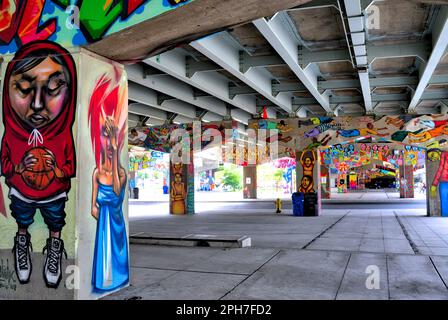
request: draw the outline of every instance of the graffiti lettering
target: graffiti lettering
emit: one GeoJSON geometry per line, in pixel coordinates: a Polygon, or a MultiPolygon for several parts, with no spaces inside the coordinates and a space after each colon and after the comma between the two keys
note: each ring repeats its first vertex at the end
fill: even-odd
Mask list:
{"type": "Polygon", "coordinates": [[[0,289],[3,288],[3,289],[16,291],[17,287],[17,282],[15,277],[14,276],[15,272],[13,267],[10,267],[8,258],[7,260],[6,258],[6,264],[3,259],[2,259],[0,263],[0,289]]]}
{"type": "MultiPolygon", "coordinates": [[[[114,24],[119,23],[124,28],[135,24],[127,20],[147,3],[149,10],[144,12],[149,18],[194,0],[161,0],[156,1],[144,0],[81,0],[73,1],[71,6],[69,0],[5,0],[0,2],[0,54],[16,50],[16,48],[33,41],[46,40],[53,36],[57,37],[62,22],[68,30],[78,29],[87,42],[92,42],[102,39],[114,24]],[[48,14],[48,9],[56,6],[63,9],[66,13],[51,13],[49,18],[42,18],[48,14]],[[12,43],[14,39],[16,46],[12,43]]],[[[59,39],[57,40],[71,41],[71,39],[59,39]]]]}

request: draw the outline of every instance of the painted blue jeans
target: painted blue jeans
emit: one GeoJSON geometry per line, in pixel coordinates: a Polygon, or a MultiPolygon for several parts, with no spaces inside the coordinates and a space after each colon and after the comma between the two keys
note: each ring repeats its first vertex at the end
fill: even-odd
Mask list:
{"type": "Polygon", "coordinates": [[[66,215],[65,210],[65,205],[66,199],[64,198],[59,199],[46,203],[27,203],[14,196],[11,196],[11,205],[10,203],[11,214],[15,219],[19,228],[26,229],[34,222],[34,216],[36,212],[36,209],[39,209],[49,230],[53,232],[60,232],[65,224],[65,219],[66,215]]]}
{"type": "Polygon", "coordinates": [[[439,189],[441,208],[441,216],[446,217],[448,217],[448,182],[440,182],[439,185],[439,189]]]}

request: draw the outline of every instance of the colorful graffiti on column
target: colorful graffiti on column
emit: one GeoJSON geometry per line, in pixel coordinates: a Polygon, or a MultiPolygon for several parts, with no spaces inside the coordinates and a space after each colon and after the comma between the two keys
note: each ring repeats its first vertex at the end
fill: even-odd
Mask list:
{"type": "Polygon", "coordinates": [[[432,183],[431,190],[432,197],[436,197],[437,189],[439,190],[439,194],[441,206],[441,215],[448,218],[448,152],[445,151],[441,154],[439,167],[432,183]]]}
{"type": "Polygon", "coordinates": [[[176,8],[194,0],[77,0],[73,1],[67,0],[2,0],[0,4],[0,54],[14,53],[23,45],[36,40],[50,40],[58,43],[67,48],[95,42],[106,36],[176,8]]]}
{"type": "Polygon", "coordinates": [[[126,285],[129,281],[128,249],[127,244],[126,226],[122,207],[125,194],[127,174],[120,162],[121,151],[125,141],[127,116],[127,86],[121,69],[115,68],[112,73],[105,74],[99,78],[92,92],[88,114],[90,133],[96,165],[92,179],[92,205],[91,214],[97,221],[92,274],[92,282],[93,290],[99,292],[110,291],[126,285]]]}
{"type": "Polygon", "coordinates": [[[314,178],[313,180],[314,172],[314,168],[316,163],[317,157],[315,151],[303,151],[300,158],[300,163],[302,167],[303,175],[300,181],[299,192],[307,193],[311,193],[315,192],[314,187],[314,178]]]}
{"type": "Polygon", "coordinates": [[[185,165],[178,163],[172,163],[170,172],[171,176],[171,187],[170,194],[171,198],[170,205],[171,206],[170,210],[171,214],[186,214],[187,183],[188,184],[185,178],[185,165]]]}
{"type": "Polygon", "coordinates": [[[65,205],[71,185],[71,180],[76,174],[76,160],[72,128],[74,122],[77,93],[77,75],[74,60],[67,51],[55,43],[44,41],[37,41],[21,47],[7,67],[4,80],[3,93],[3,119],[4,131],[1,150],[1,171],[9,188],[10,212],[16,222],[18,231],[15,236],[13,249],[16,275],[21,284],[28,283],[32,272],[31,245],[32,239],[29,229],[33,224],[36,210],[40,212],[50,233],[43,250],[47,252],[43,273],[45,284],[51,288],[57,288],[62,278],[61,261],[65,251],[61,232],[66,223],[65,205]]]}
{"type": "MultiPolygon", "coordinates": [[[[414,166],[425,151],[430,163],[441,163],[438,176],[445,177],[439,172],[444,172],[445,165],[443,161],[443,154],[448,151],[448,115],[401,115],[378,117],[371,116],[355,117],[317,117],[302,119],[293,118],[283,119],[254,119],[249,122],[249,127],[256,129],[262,128],[271,129],[282,127],[282,122],[292,129],[286,134],[293,138],[278,142],[278,157],[294,156],[295,152],[303,152],[319,148],[329,153],[334,152],[341,156],[339,161],[337,156],[324,158],[323,162],[331,160],[337,165],[343,162],[349,167],[357,162],[367,158],[368,150],[362,152],[350,154],[350,144],[369,139],[376,143],[395,143],[405,146],[409,146],[404,162],[414,166]],[[332,144],[332,149],[325,149],[332,144]]],[[[444,192],[444,185],[439,182],[446,180],[442,179],[434,179],[432,196],[436,196],[437,190],[444,208],[448,208],[448,198],[444,192]]],[[[369,152],[380,160],[386,160],[396,166],[400,160],[396,155],[377,149],[369,152]]],[[[304,172],[303,177],[298,177],[298,181],[304,180],[306,186],[310,184],[304,172]]]]}

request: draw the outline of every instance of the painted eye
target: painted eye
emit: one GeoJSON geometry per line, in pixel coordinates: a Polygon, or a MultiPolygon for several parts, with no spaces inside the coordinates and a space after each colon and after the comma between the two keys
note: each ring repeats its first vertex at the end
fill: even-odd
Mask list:
{"type": "Polygon", "coordinates": [[[58,80],[56,81],[51,81],[48,86],[47,89],[48,94],[55,96],[55,95],[59,94],[61,88],[65,86],[66,84],[66,82],[62,80],[58,80]]]}
{"type": "Polygon", "coordinates": [[[27,95],[31,93],[33,89],[33,88],[27,85],[21,85],[18,81],[15,85],[15,89],[16,87],[23,95],[27,95]]]}

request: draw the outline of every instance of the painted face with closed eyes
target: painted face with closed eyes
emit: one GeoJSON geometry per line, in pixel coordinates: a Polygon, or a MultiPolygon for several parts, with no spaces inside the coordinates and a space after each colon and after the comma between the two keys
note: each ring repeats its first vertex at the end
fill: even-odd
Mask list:
{"type": "Polygon", "coordinates": [[[23,73],[11,76],[9,87],[9,95],[12,107],[18,116],[31,127],[39,129],[47,125],[59,115],[67,103],[68,97],[68,89],[67,80],[62,66],[48,57],[35,67],[23,73]]]}

